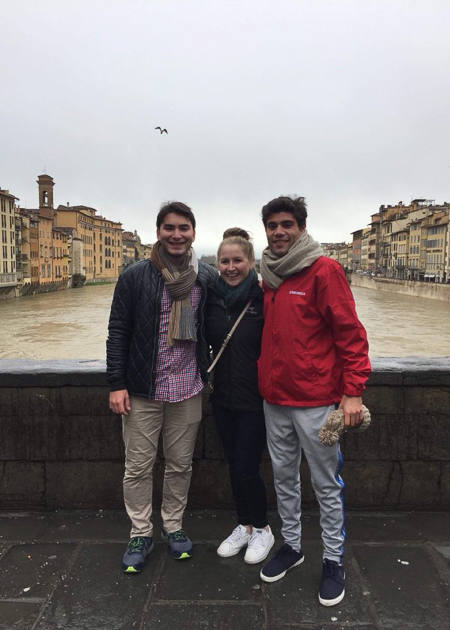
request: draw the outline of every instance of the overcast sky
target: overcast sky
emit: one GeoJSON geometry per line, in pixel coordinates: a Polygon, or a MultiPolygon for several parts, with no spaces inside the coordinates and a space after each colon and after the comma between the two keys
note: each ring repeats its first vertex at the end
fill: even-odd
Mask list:
{"type": "Polygon", "coordinates": [[[253,233],[257,257],[266,242],[259,214],[263,204],[282,193],[306,196],[309,210],[308,229],[321,242],[350,241],[350,232],[365,226],[380,206],[421,197],[450,202],[450,2],[446,0],[96,0],[3,0],[1,10],[0,68],[0,186],[19,197],[22,207],[38,207],[36,177],[45,171],[55,179],[55,204],[89,205],[108,218],[122,222],[125,230],[137,230],[145,243],[155,240],[155,216],[162,201],[178,199],[192,206],[198,222],[196,248],[199,254],[214,253],[224,229],[237,224],[253,233]],[[166,127],[169,133],[160,135],[155,126],[166,127]]]}

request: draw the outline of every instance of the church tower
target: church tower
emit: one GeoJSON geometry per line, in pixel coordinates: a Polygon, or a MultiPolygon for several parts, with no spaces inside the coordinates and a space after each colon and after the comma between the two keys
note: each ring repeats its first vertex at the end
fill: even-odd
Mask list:
{"type": "Polygon", "coordinates": [[[54,182],[52,177],[46,174],[44,174],[39,176],[37,181],[39,189],[39,214],[40,214],[49,218],[54,219],[53,198],[53,192],[54,182]]]}

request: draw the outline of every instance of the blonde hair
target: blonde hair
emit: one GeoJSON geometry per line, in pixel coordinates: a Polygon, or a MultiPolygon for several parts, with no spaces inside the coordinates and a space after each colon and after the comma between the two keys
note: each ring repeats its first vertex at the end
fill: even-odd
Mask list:
{"type": "Polygon", "coordinates": [[[252,264],[255,262],[255,258],[253,246],[248,232],[241,228],[237,227],[227,228],[223,234],[223,239],[218,248],[217,255],[217,262],[220,258],[220,252],[224,245],[237,245],[241,247],[246,256],[252,264]]]}

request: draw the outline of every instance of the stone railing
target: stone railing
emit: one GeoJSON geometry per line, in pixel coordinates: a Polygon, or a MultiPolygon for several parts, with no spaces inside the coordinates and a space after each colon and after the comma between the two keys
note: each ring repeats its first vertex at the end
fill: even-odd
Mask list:
{"type": "MultiPolygon", "coordinates": [[[[120,418],[109,412],[104,361],[49,361],[3,360],[0,364],[0,509],[93,509],[122,508],[123,449],[120,418]]],[[[345,463],[342,475],[346,483],[346,505],[351,508],[380,509],[450,510],[450,358],[411,358],[374,360],[372,374],[363,400],[373,415],[368,432],[344,436],[342,447],[345,463]]],[[[204,416],[196,445],[193,477],[189,501],[190,508],[233,508],[229,486],[227,468],[214,426],[207,394],[204,398],[204,416]]],[[[302,463],[303,504],[311,508],[315,502],[306,464],[302,463]]],[[[269,492],[269,506],[275,507],[270,461],[266,453],[262,466],[269,492]]],[[[159,456],[155,469],[155,505],[159,504],[164,461],[159,456]]]]}

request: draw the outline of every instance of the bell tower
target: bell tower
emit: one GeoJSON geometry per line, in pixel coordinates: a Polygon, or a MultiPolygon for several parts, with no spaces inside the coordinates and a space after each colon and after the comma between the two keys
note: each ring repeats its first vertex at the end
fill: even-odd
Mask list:
{"type": "Polygon", "coordinates": [[[53,197],[53,192],[54,182],[52,177],[46,174],[44,174],[39,176],[37,181],[39,190],[39,213],[47,217],[52,219],[54,218],[53,197]]]}

